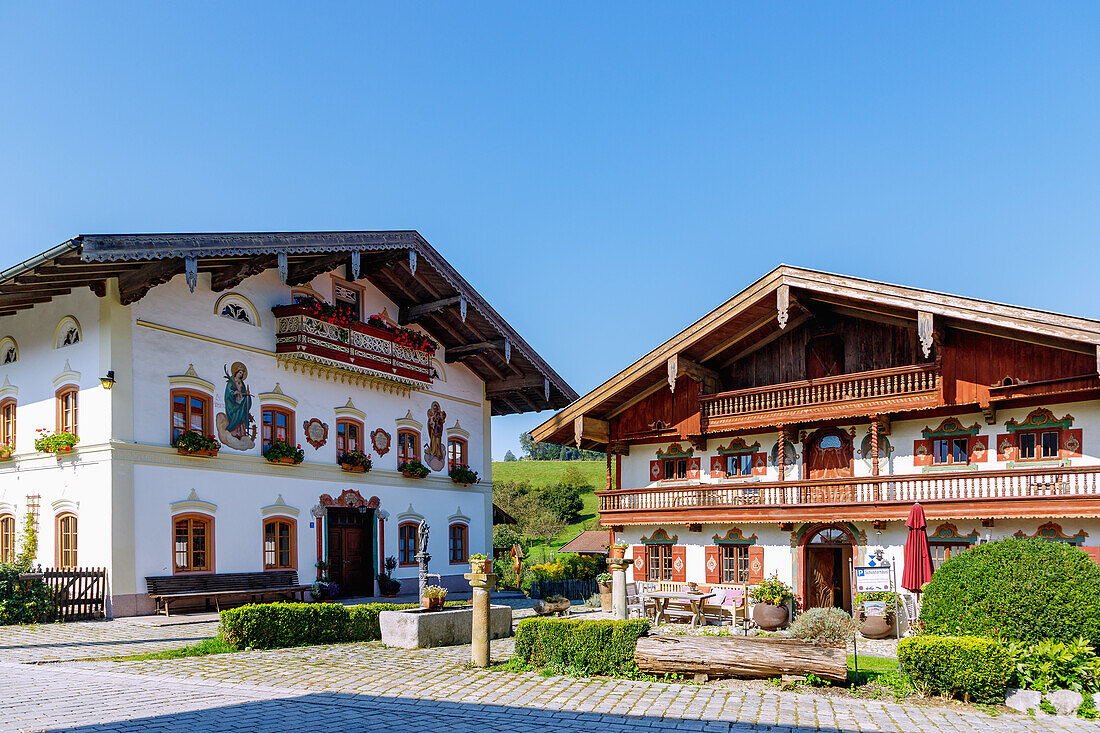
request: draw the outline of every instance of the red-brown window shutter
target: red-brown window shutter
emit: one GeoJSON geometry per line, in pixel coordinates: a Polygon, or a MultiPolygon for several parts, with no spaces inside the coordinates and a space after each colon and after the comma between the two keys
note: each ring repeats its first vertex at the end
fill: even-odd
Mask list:
{"type": "Polygon", "coordinates": [[[662,465],[661,461],[655,460],[650,461],[650,481],[658,481],[662,479],[663,475],[662,465]]]}
{"type": "Polygon", "coordinates": [[[672,561],[672,571],[671,580],[675,582],[686,582],[686,546],[677,545],[673,545],[671,549],[672,561]]]}
{"type": "Polygon", "coordinates": [[[691,458],[689,463],[688,474],[688,479],[699,479],[701,471],[701,458],[691,458]]]}
{"type": "Polygon", "coordinates": [[[748,562],[749,566],[748,583],[754,585],[762,583],[764,579],[764,548],[760,546],[748,546],[748,562]]]}
{"type": "Polygon", "coordinates": [[[715,456],[710,458],[710,474],[711,478],[724,478],[726,477],[723,457],[715,456]]]}
{"type": "Polygon", "coordinates": [[[1061,434],[1060,457],[1067,458],[1082,457],[1082,447],[1083,433],[1082,429],[1062,429],[1061,434]]]}
{"type": "Polygon", "coordinates": [[[705,548],[705,583],[714,584],[720,583],[721,573],[721,548],[716,546],[709,546],[705,548]]]}
{"type": "Polygon", "coordinates": [[[1100,566],[1100,547],[1081,547],[1093,560],[1095,562],[1100,566]]]}
{"type": "Polygon", "coordinates": [[[988,440],[990,436],[971,436],[969,440],[969,457],[971,463],[977,463],[989,461],[988,440]]]}
{"type": "Polygon", "coordinates": [[[752,474],[755,476],[759,476],[766,475],[767,471],[767,454],[763,452],[758,453],[754,453],[752,457],[752,474]]]}
{"type": "Polygon", "coordinates": [[[1018,446],[1017,438],[1015,434],[999,434],[996,439],[996,452],[998,461],[1006,461],[1015,460],[1017,456],[1016,450],[1018,446]]]}
{"type": "Polygon", "coordinates": [[[932,464],[932,440],[923,439],[914,441],[913,455],[913,462],[914,466],[927,466],[932,464]]]}
{"type": "Polygon", "coordinates": [[[633,579],[636,581],[642,581],[646,580],[646,547],[643,545],[632,546],[633,570],[633,579]]]}

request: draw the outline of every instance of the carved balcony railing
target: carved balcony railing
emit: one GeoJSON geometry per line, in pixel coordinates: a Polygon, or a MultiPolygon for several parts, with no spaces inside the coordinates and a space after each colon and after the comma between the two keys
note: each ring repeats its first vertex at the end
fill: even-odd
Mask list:
{"type": "Polygon", "coordinates": [[[815,417],[842,417],[877,409],[888,410],[917,409],[940,406],[941,402],[941,371],[939,362],[869,371],[700,396],[701,427],[704,432],[755,426],[815,417]]]}
{"type": "Polygon", "coordinates": [[[298,361],[325,368],[340,370],[362,376],[387,380],[415,387],[431,386],[433,371],[430,353],[395,343],[395,333],[360,322],[347,325],[337,325],[311,315],[309,307],[301,305],[285,305],[272,308],[276,323],[276,353],[280,360],[298,361]]]}
{"type": "MultiPolygon", "coordinates": [[[[647,517],[659,522],[664,514],[669,522],[684,514],[683,521],[707,521],[708,513],[717,510],[737,510],[752,516],[757,509],[776,508],[787,510],[791,519],[814,515],[814,508],[862,506],[879,510],[872,518],[891,518],[881,510],[885,504],[904,504],[902,517],[910,504],[917,502],[927,504],[941,502],[996,507],[998,503],[1015,502],[1018,510],[1011,516],[1031,516],[1030,511],[1018,509],[1020,500],[1081,498],[1096,500],[1096,511],[1100,514],[1100,466],[1071,468],[1024,470],[968,471],[951,474],[923,474],[799,481],[718,483],[683,486],[662,486],[597,492],[602,523],[617,524],[619,516],[637,519],[647,517]]],[[[998,516],[996,512],[986,511],[977,517],[998,516]]],[[[723,516],[736,516],[738,512],[723,512],[723,516]]],[[[779,517],[777,512],[769,512],[768,517],[779,517]]]]}

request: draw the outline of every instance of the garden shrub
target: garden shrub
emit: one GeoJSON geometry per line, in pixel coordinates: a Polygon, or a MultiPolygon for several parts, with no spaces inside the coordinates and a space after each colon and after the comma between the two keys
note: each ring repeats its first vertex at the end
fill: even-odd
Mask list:
{"type": "MultiPolygon", "coordinates": [[[[269,649],[305,645],[377,640],[381,638],[378,615],[383,611],[415,608],[418,604],[403,604],[381,603],[346,606],[335,603],[279,603],[251,604],[221,612],[221,633],[227,642],[238,648],[269,649]]],[[[449,606],[466,605],[465,601],[452,601],[445,604],[449,606]]]]}
{"type": "Polygon", "coordinates": [[[855,631],[855,621],[847,612],[839,608],[812,608],[799,615],[790,628],[790,636],[819,645],[843,646],[851,642],[855,631]]]}
{"type": "Polygon", "coordinates": [[[1067,643],[1048,639],[1030,645],[1017,642],[1009,644],[1009,654],[1013,664],[1013,686],[1046,692],[1051,690],[1066,689],[1090,693],[1100,691],[1100,661],[1087,641],[1082,637],[1067,643]]]}
{"type": "Polygon", "coordinates": [[[576,620],[541,618],[531,618],[523,621],[516,627],[515,656],[533,667],[564,667],[588,675],[633,676],[638,672],[633,659],[637,639],[647,633],[650,627],[649,622],[642,620],[576,620]]]}
{"type": "Polygon", "coordinates": [[[915,688],[922,694],[961,695],[964,699],[979,703],[992,704],[1004,702],[1005,688],[1012,675],[1012,662],[1007,649],[1001,642],[989,638],[970,636],[952,637],[921,635],[901,640],[898,645],[899,670],[910,678],[915,688]]]}
{"type": "Polygon", "coordinates": [[[53,614],[55,603],[51,592],[46,584],[40,580],[31,580],[19,581],[18,576],[23,570],[13,565],[0,565],[0,625],[43,623],[53,614]]]}
{"type": "Polygon", "coordinates": [[[554,562],[532,565],[529,569],[531,580],[537,581],[575,579],[585,580],[594,578],[604,570],[605,561],[594,556],[580,555],[573,553],[558,553],[554,562]]]}
{"type": "Polygon", "coordinates": [[[947,635],[973,634],[1034,643],[1046,638],[1067,642],[1082,636],[1094,646],[1100,644],[1100,567],[1084,552],[1070,544],[1043,540],[1011,538],[972,547],[944,562],[924,589],[920,621],[929,633],[947,635]]]}

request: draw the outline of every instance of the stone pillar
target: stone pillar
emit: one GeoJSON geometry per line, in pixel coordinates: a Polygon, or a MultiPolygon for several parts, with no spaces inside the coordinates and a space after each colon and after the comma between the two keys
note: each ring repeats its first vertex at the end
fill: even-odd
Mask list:
{"type": "Polygon", "coordinates": [[[633,564],[633,559],[625,559],[609,558],[608,563],[612,576],[612,611],[614,618],[625,620],[627,617],[626,572],[629,566],[633,564]]]}
{"type": "Polygon", "coordinates": [[[420,601],[423,602],[425,590],[428,584],[427,580],[428,576],[428,564],[432,556],[424,550],[415,555],[418,565],[418,596],[420,601]]]}
{"type": "Polygon", "coordinates": [[[472,621],[471,644],[471,659],[473,666],[484,668],[490,664],[490,592],[497,580],[497,574],[467,573],[463,577],[468,580],[472,588],[472,621]]]}

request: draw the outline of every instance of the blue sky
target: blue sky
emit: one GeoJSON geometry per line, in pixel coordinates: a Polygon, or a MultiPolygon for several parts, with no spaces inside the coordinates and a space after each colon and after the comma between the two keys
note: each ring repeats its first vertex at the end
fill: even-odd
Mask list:
{"type": "MultiPolygon", "coordinates": [[[[39,3],[0,4],[0,267],[82,232],[367,229],[418,228],[578,391],[584,393],[781,262],[1099,318],[1096,291],[1100,212],[1100,5],[1093,3],[585,3],[521,4],[39,3]]],[[[516,436],[549,414],[496,419],[493,456],[517,446],[516,436]]]]}

